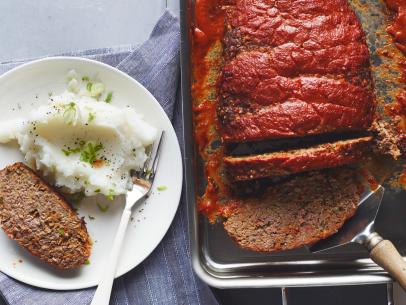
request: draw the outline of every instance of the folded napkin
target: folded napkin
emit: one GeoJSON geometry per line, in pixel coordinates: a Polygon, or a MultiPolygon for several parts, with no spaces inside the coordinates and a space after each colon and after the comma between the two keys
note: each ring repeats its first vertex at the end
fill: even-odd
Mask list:
{"type": "MultiPolygon", "coordinates": [[[[145,261],[130,272],[115,281],[111,300],[111,304],[122,305],[182,305],[213,305],[217,303],[210,289],[195,276],[191,267],[188,238],[186,202],[182,199],[174,221],[163,240],[150,256],[145,261]]],[[[138,48],[129,46],[125,47],[92,50],[63,54],[64,55],[87,57],[115,66],[140,82],[152,93],[162,106],[173,123],[181,145],[183,145],[180,110],[179,69],[179,59],[180,37],[178,20],[167,11],[160,19],[154,29],[148,41],[138,48]]],[[[74,291],[50,291],[33,287],[14,280],[0,272],[0,292],[9,305],[29,305],[33,304],[48,305],[76,305],[89,304],[94,294],[94,289],[90,289],[74,291]]],[[[24,62],[20,61],[0,64],[0,74],[24,62]]]]}

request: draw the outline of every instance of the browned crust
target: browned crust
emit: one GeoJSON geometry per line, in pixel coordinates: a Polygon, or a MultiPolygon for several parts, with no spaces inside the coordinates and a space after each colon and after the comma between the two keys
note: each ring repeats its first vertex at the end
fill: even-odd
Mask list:
{"type": "Polygon", "coordinates": [[[372,76],[370,71],[369,54],[364,32],[360,23],[347,1],[343,0],[325,1],[283,1],[239,0],[226,8],[223,58],[225,62],[219,87],[221,98],[218,104],[218,115],[221,126],[220,133],[224,142],[235,143],[323,134],[332,132],[365,131],[370,127],[375,111],[375,105],[372,76]],[[304,86],[296,79],[310,77],[319,81],[318,85],[312,88],[304,86]],[[337,105],[343,100],[349,100],[351,105],[337,105]],[[331,81],[327,87],[321,86],[321,81],[331,81]],[[338,98],[333,92],[339,88],[338,98]],[[352,90],[346,90],[343,84],[352,90]]]}
{"type": "Polygon", "coordinates": [[[322,144],[309,148],[305,148],[258,155],[238,157],[224,157],[224,164],[230,178],[237,181],[249,180],[275,176],[283,176],[291,174],[326,168],[330,168],[357,162],[365,156],[366,150],[373,141],[371,136],[322,144]]]}
{"type": "Polygon", "coordinates": [[[76,268],[86,263],[91,251],[91,241],[84,223],[62,196],[35,174],[32,170],[22,163],[15,163],[0,171],[0,225],[9,237],[17,242],[35,256],[48,263],[60,269],[69,269],[76,268]]]}
{"type": "Polygon", "coordinates": [[[312,172],[302,176],[298,176],[287,182],[269,188],[262,196],[255,198],[235,198],[228,203],[232,207],[228,213],[227,218],[224,222],[224,228],[237,243],[242,248],[260,252],[269,252],[289,250],[319,241],[335,233],[341,228],[345,221],[355,214],[360,197],[360,190],[356,171],[342,168],[332,171],[312,172]]]}

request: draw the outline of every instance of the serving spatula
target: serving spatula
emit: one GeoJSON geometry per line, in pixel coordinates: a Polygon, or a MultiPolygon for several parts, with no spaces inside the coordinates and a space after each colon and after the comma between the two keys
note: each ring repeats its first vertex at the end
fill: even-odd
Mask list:
{"type": "Polygon", "coordinates": [[[390,274],[396,280],[397,280],[404,290],[406,290],[406,263],[393,244],[388,240],[383,239],[374,229],[374,225],[384,193],[384,188],[380,185],[376,190],[372,192],[362,200],[355,215],[345,223],[343,227],[335,234],[328,238],[317,243],[310,247],[310,251],[315,252],[319,252],[338,247],[350,243],[358,243],[366,247],[372,260],[390,274]]]}

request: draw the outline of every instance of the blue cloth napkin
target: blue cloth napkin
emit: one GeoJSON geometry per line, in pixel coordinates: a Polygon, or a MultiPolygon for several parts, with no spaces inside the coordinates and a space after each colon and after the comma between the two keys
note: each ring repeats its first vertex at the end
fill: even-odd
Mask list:
{"type": "MultiPolygon", "coordinates": [[[[218,304],[209,288],[196,277],[192,270],[189,251],[186,202],[182,199],[174,221],[163,240],[150,256],[145,261],[130,272],[116,280],[111,299],[111,304],[120,305],[213,305],[218,304]]],[[[64,55],[87,57],[115,66],[140,82],[151,92],[160,103],[173,123],[181,145],[183,146],[181,117],[180,113],[179,66],[180,32],[178,20],[167,11],[157,23],[148,41],[138,48],[132,47],[109,48],[70,53],[64,55]]],[[[50,291],[33,287],[14,280],[0,272],[0,291],[5,300],[11,305],[29,305],[33,304],[48,305],[76,305],[89,304],[94,294],[94,289],[90,289],[74,291],[50,291]]],[[[0,64],[0,74],[24,62],[20,61],[0,64]]]]}

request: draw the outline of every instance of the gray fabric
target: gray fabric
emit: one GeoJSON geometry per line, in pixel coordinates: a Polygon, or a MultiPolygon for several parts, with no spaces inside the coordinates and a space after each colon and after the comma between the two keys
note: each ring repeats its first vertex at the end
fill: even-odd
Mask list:
{"type": "MultiPolygon", "coordinates": [[[[186,203],[182,200],[174,221],[164,239],[150,256],[140,265],[130,272],[116,280],[110,304],[125,305],[131,304],[138,305],[196,305],[206,305],[217,304],[209,288],[198,279],[192,271],[189,252],[186,203]]],[[[92,50],[63,54],[61,55],[80,56],[95,59],[117,67],[142,83],[157,99],[173,122],[181,145],[183,146],[180,110],[179,81],[179,53],[180,37],[178,20],[167,11],[157,23],[148,41],[138,48],[129,46],[116,48],[92,50]]],[[[94,289],[81,290],[68,292],[43,290],[15,281],[0,272],[0,292],[10,305],[29,305],[33,304],[48,305],[74,305],[89,304],[94,293],[94,289]]],[[[20,61],[0,64],[0,74],[24,62],[20,61]]]]}

